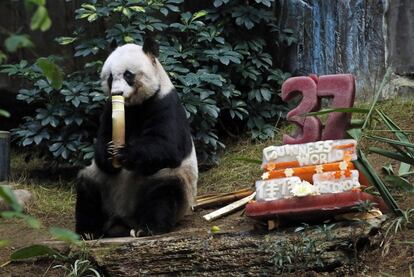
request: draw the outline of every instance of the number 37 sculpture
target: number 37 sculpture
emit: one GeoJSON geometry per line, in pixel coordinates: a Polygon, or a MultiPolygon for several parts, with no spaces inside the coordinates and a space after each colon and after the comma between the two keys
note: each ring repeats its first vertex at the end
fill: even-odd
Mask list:
{"type": "Polygon", "coordinates": [[[305,115],[311,112],[319,111],[324,98],[330,99],[330,108],[348,108],[353,106],[355,95],[355,79],[353,75],[347,74],[318,76],[314,75],[290,78],[282,85],[282,99],[287,102],[301,94],[301,103],[287,114],[287,120],[297,126],[296,134],[283,136],[283,145],[266,147],[263,151],[262,180],[256,181],[256,200],[246,205],[246,215],[258,219],[269,219],[281,218],[297,220],[322,219],[338,214],[350,212],[362,201],[369,201],[375,203],[376,207],[385,212],[387,208],[382,199],[361,191],[369,185],[363,174],[355,168],[353,161],[357,159],[356,151],[357,141],[352,139],[344,139],[351,119],[351,113],[331,112],[323,125],[319,118],[305,115]]]}

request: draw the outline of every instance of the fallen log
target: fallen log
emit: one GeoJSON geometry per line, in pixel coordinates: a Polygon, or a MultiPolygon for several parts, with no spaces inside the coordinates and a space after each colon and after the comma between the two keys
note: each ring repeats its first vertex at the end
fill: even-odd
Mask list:
{"type": "Polygon", "coordinates": [[[244,232],[211,234],[204,230],[195,230],[159,236],[140,238],[126,238],[108,239],[87,242],[90,254],[102,271],[109,276],[145,276],[149,275],[168,276],[230,276],[257,275],[268,276],[287,272],[316,270],[317,271],[331,271],[340,266],[355,264],[356,251],[361,251],[364,245],[371,243],[370,250],[373,246],[372,242],[375,235],[385,219],[385,216],[364,221],[336,223],[335,228],[328,229],[330,233],[314,227],[298,233],[288,230],[263,234],[256,232],[244,232]]]}

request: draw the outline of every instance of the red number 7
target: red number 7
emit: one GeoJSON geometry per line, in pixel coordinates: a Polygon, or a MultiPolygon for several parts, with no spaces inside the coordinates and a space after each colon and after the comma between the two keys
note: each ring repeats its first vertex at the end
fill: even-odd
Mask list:
{"type": "Polygon", "coordinates": [[[283,140],[283,144],[297,144],[321,140],[340,139],[344,137],[346,130],[351,118],[351,114],[335,112],[330,114],[323,130],[321,122],[318,118],[311,116],[304,117],[300,115],[310,112],[320,110],[320,98],[326,97],[332,99],[331,108],[345,108],[353,106],[355,95],[355,78],[350,74],[338,74],[336,75],[327,75],[319,77],[312,75],[309,77],[294,77],[287,80],[282,86],[282,99],[287,102],[300,93],[303,97],[299,105],[287,114],[287,119],[298,126],[297,134],[293,136],[284,135],[283,140]]]}

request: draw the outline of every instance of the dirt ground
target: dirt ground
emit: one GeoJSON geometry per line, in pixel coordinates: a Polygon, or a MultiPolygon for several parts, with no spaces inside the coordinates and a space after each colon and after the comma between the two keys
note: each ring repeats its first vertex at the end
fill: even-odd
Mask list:
{"type": "MultiPolygon", "coordinates": [[[[27,188],[35,194],[35,200],[28,208],[28,213],[41,220],[43,227],[39,230],[32,229],[20,220],[10,219],[0,219],[0,239],[9,240],[8,246],[0,248],[0,277],[5,276],[64,276],[63,270],[52,267],[63,262],[44,259],[31,262],[5,264],[13,251],[22,247],[52,239],[46,230],[53,225],[74,230],[74,201],[73,181],[76,175],[76,169],[65,169],[51,173],[49,168],[41,163],[22,164],[23,155],[15,152],[12,167],[13,176],[12,184],[19,188],[27,188]]],[[[325,273],[321,272],[293,273],[286,276],[410,276],[410,265],[414,266],[414,229],[409,228],[391,235],[385,239],[379,236],[384,245],[380,248],[372,249],[366,249],[358,255],[358,261],[353,268],[339,268],[334,272],[325,273]]],[[[280,141],[280,137],[265,143],[253,143],[247,139],[228,146],[219,166],[201,174],[199,193],[230,191],[250,187],[260,175],[260,170],[257,165],[248,165],[239,161],[235,162],[235,157],[261,158],[261,149],[270,144],[275,144],[280,141]]],[[[200,210],[187,217],[175,228],[174,232],[194,230],[194,232],[209,232],[213,226],[218,226],[221,231],[244,231],[252,229],[260,223],[243,216],[243,210],[210,223],[206,222],[201,216],[213,210],[200,210]]],[[[391,190],[402,210],[414,208],[414,195],[391,190]]],[[[400,125],[401,129],[412,129],[412,118],[414,114],[411,103],[407,114],[397,114],[394,118],[400,125]]],[[[379,173],[382,166],[392,161],[376,155],[369,155],[370,160],[379,173]]]]}
{"type": "MultiPolygon", "coordinates": [[[[392,236],[385,241],[385,246],[379,249],[367,250],[361,253],[358,259],[358,265],[350,269],[339,268],[335,272],[325,273],[308,273],[302,276],[346,276],[350,274],[353,276],[388,276],[384,274],[392,274],[390,276],[410,276],[409,270],[409,266],[414,264],[414,229],[407,229],[392,236]]],[[[13,219],[9,220],[1,219],[0,230],[0,238],[5,239],[10,241],[6,247],[0,249],[0,263],[2,264],[7,261],[10,254],[15,250],[25,246],[42,242],[51,239],[45,230],[49,226],[58,226],[74,230],[74,217],[70,214],[54,215],[54,216],[38,213],[38,216],[45,226],[40,230],[34,230],[27,226],[21,221],[13,219]]],[[[217,220],[211,223],[205,221],[201,216],[213,210],[200,210],[191,215],[185,217],[183,221],[177,226],[173,233],[185,231],[194,230],[194,233],[201,232],[209,232],[212,226],[218,226],[221,231],[230,231],[235,232],[251,230],[256,226],[262,224],[244,216],[242,211],[237,212],[229,216],[217,220]]],[[[64,271],[52,267],[63,262],[47,259],[42,259],[37,261],[20,263],[13,263],[0,268],[0,276],[64,276],[64,271]]],[[[414,197],[399,195],[397,199],[402,209],[413,207],[414,197]]],[[[297,275],[286,275],[289,276],[301,276],[306,273],[296,273],[297,275]]]]}

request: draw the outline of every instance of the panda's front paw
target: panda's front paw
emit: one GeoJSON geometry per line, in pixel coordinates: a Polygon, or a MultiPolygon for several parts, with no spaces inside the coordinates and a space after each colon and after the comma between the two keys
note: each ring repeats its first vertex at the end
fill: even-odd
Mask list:
{"type": "Polygon", "coordinates": [[[117,155],[115,156],[122,166],[124,168],[128,170],[133,170],[134,168],[135,162],[133,156],[133,152],[132,154],[130,150],[129,152],[129,148],[125,146],[122,146],[124,147],[118,149],[117,155]]]}
{"type": "Polygon", "coordinates": [[[125,145],[117,145],[112,141],[110,141],[107,145],[107,152],[111,160],[112,159],[115,157],[115,158],[119,159],[120,153],[123,148],[125,148],[125,145]]]}

